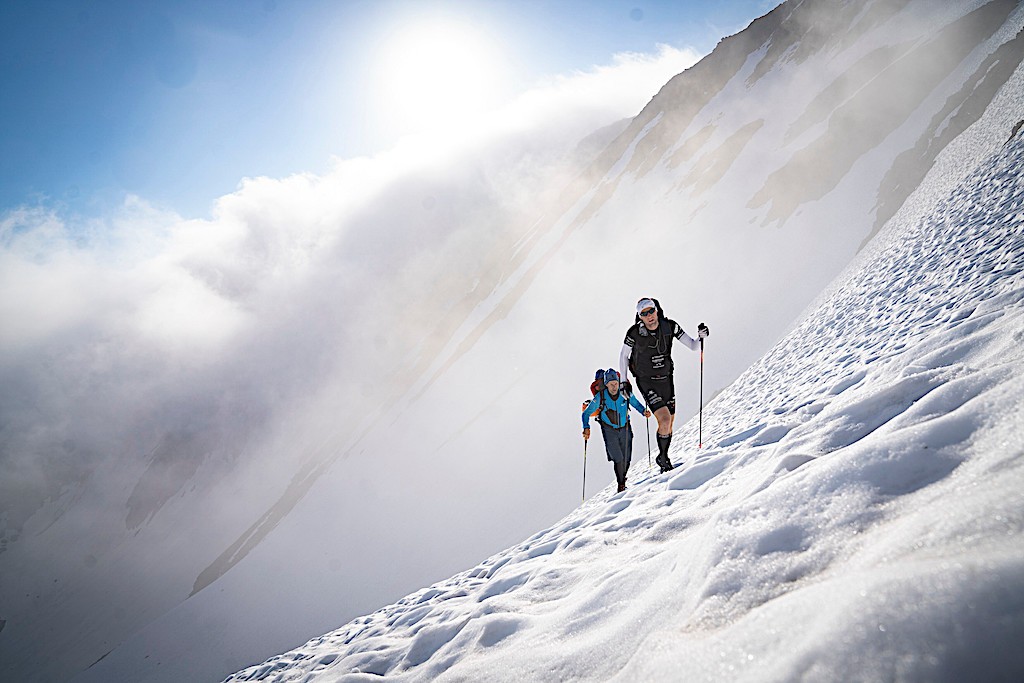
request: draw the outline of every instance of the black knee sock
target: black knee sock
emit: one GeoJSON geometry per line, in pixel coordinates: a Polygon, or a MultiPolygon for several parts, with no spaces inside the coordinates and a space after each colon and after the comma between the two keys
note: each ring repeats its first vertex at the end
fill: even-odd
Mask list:
{"type": "Polygon", "coordinates": [[[668,455],[669,448],[672,438],[672,434],[665,435],[657,434],[657,441],[659,449],[659,454],[664,457],[668,455]]]}
{"type": "Polygon", "coordinates": [[[657,441],[659,450],[659,454],[658,458],[659,462],[663,461],[668,464],[670,461],[668,456],[669,448],[672,438],[672,434],[666,435],[657,434],[657,441]]]}

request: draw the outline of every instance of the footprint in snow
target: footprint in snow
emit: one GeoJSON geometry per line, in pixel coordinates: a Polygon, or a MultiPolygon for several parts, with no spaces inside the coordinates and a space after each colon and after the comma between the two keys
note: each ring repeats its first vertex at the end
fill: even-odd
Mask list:
{"type": "Polygon", "coordinates": [[[719,448],[726,448],[735,445],[752,437],[762,430],[766,426],[764,422],[746,430],[725,438],[717,444],[719,448]]]}
{"type": "Polygon", "coordinates": [[[811,461],[816,459],[815,456],[798,454],[791,454],[782,458],[775,469],[776,472],[780,472],[784,470],[788,472],[792,472],[799,467],[811,461]]]}
{"type": "Polygon", "coordinates": [[[548,555],[552,553],[557,549],[561,542],[560,538],[559,540],[551,541],[532,548],[527,551],[527,558],[531,559],[542,556],[548,555]]]}
{"type": "Polygon", "coordinates": [[[867,375],[866,370],[861,370],[851,374],[834,385],[828,392],[829,395],[836,396],[861,382],[867,375]]]}
{"type": "Polygon", "coordinates": [[[485,625],[477,642],[483,647],[488,648],[493,646],[517,632],[521,626],[521,620],[507,617],[499,617],[491,620],[485,625]]]}
{"type": "Polygon", "coordinates": [[[751,441],[751,446],[756,447],[777,443],[787,436],[796,426],[792,424],[780,424],[768,427],[758,432],[751,441]]]}
{"type": "Polygon", "coordinates": [[[722,456],[715,459],[692,466],[673,478],[668,485],[669,490],[690,490],[698,488],[723,472],[730,461],[730,457],[722,456]]]}
{"type": "Polygon", "coordinates": [[[627,508],[631,505],[631,500],[624,499],[620,499],[615,502],[607,508],[606,513],[614,515],[619,513],[627,508]]]}
{"type": "Polygon", "coordinates": [[[504,594],[517,588],[526,583],[530,574],[525,572],[501,579],[492,579],[481,592],[478,598],[478,603],[493,597],[504,594]]]}
{"type": "Polygon", "coordinates": [[[791,525],[773,528],[760,537],[754,547],[754,552],[758,555],[763,556],[775,553],[800,552],[807,549],[806,533],[804,529],[798,526],[791,525]]]}
{"type": "Polygon", "coordinates": [[[799,454],[789,454],[780,459],[773,471],[752,493],[758,493],[770,487],[775,481],[779,480],[782,474],[792,472],[809,462],[817,458],[814,456],[799,454]]]}
{"type": "Polygon", "coordinates": [[[423,628],[415,637],[405,657],[407,663],[412,666],[417,666],[425,662],[444,646],[453,640],[464,627],[469,623],[470,619],[466,618],[452,623],[443,623],[439,625],[423,628]]]}

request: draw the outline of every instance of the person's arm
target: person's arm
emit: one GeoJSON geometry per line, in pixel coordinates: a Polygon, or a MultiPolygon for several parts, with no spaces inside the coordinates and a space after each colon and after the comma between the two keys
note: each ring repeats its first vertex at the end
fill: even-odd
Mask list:
{"type": "Polygon", "coordinates": [[[619,373],[621,381],[628,381],[628,364],[632,351],[632,347],[625,341],[620,352],[619,365],[619,373]]]}
{"type": "Polygon", "coordinates": [[[644,405],[639,402],[635,395],[636,394],[630,394],[630,403],[639,413],[644,414],[646,413],[646,409],[644,405]]]}
{"type": "Polygon", "coordinates": [[[679,324],[673,321],[672,324],[674,326],[673,335],[680,341],[688,346],[692,350],[697,352],[700,348],[700,341],[691,337],[687,334],[679,324]]]}
{"type": "Polygon", "coordinates": [[[582,422],[584,430],[589,431],[590,425],[590,416],[595,413],[599,405],[599,401],[597,396],[595,396],[584,409],[582,413],[582,422]]]}
{"type": "Polygon", "coordinates": [[[600,398],[601,398],[600,393],[591,399],[591,400],[585,407],[582,414],[583,430],[582,435],[583,433],[584,440],[589,440],[591,431],[589,418],[599,409],[601,403],[600,398]]]}

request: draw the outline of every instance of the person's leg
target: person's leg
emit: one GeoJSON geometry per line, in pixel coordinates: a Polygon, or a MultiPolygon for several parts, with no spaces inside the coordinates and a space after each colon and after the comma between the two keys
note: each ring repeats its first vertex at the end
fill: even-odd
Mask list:
{"type": "Polygon", "coordinates": [[[660,429],[659,430],[659,443],[660,457],[659,465],[661,465],[663,472],[675,468],[668,455],[673,433],[675,408],[674,384],[670,376],[660,388],[660,394],[665,400],[665,407],[664,409],[667,413],[667,436],[662,439],[660,429]]]}
{"type": "Polygon", "coordinates": [[[669,447],[671,442],[674,422],[674,401],[672,395],[673,387],[670,379],[658,380],[638,380],[638,385],[647,401],[648,406],[652,411],[658,423],[657,435],[658,453],[656,461],[663,472],[670,470],[673,466],[668,456],[669,447]]]}
{"type": "Polygon", "coordinates": [[[657,432],[659,436],[666,435],[671,435],[674,417],[670,412],[668,406],[664,406],[656,410],[655,410],[653,414],[658,423],[657,432]]]}
{"type": "Polygon", "coordinates": [[[673,466],[669,458],[668,453],[672,438],[672,434],[663,435],[659,433],[657,436],[657,441],[659,453],[656,459],[657,464],[661,467],[662,472],[670,470],[673,466]]]}
{"type": "Polygon", "coordinates": [[[664,434],[670,433],[671,421],[671,413],[656,381],[643,378],[637,378],[637,387],[641,396],[644,398],[648,409],[652,412],[658,423],[658,434],[664,434]]]}
{"type": "Polygon", "coordinates": [[[628,472],[631,462],[632,449],[633,441],[633,433],[631,424],[627,424],[627,433],[625,447],[625,468],[628,472]]]}
{"type": "Polygon", "coordinates": [[[631,463],[631,455],[633,436],[631,425],[627,424],[626,429],[622,430],[624,433],[624,449],[623,447],[624,457],[620,466],[621,472],[621,476],[618,481],[620,491],[625,489],[628,471],[631,463]]]}
{"type": "Polygon", "coordinates": [[[619,491],[624,490],[626,465],[625,464],[626,458],[624,437],[626,429],[613,429],[602,422],[602,432],[604,439],[608,458],[613,464],[613,468],[618,486],[619,491]]]}
{"type": "Polygon", "coordinates": [[[673,378],[670,376],[663,382],[659,392],[665,401],[665,406],[669,414],[667,419],[668,427],[668,433],[672,434],[674,427],[674,420],[676,409],[675,391],[673,378]]]}
{"type": "Polygon", "coordinates": [[[625,490],[626,476],[628,465],[622,460],[615,460],[613,464],[617,485],[617,490],[621,492],[621,491],[625,490]]]}

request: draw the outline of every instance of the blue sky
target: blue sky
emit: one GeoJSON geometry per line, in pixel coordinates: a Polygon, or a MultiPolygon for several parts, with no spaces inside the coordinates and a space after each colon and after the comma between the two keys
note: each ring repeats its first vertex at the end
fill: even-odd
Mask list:
{"type": "MultiPolygon", "coordinates": [[[[465,74],[466,83],[450,92],[470,96],[488,90],[489,104],[500,104],[546,79],[611,63],[617,52],[655,53],[659,44],[708,52],[722,36],[739,30],[777,4],[771,0],[687,1],[478,0],[468,2],[370,0],[137,1],[5,0],[0,6],[0,189],[0,214],[21,206],[43,206],[59,212],[85,216],[101,214],[132,193],[187,217],[206,215],[213,200],[234,190],[243,176],[281,177],[302,171],[323,172],[333,156],[348,158],[379,153],[393,146],[416,115],[426,115],[423,103],[386,99],[383,86],[415,86],[414,61],[394,62],[390,76],[380,67],[423,26],[458,23],[480,46],[451,56],[459,65],[476,64],[486,76],[465,74]]],[[[419,49],[434,51],[428,40],[419,49]]]]}

